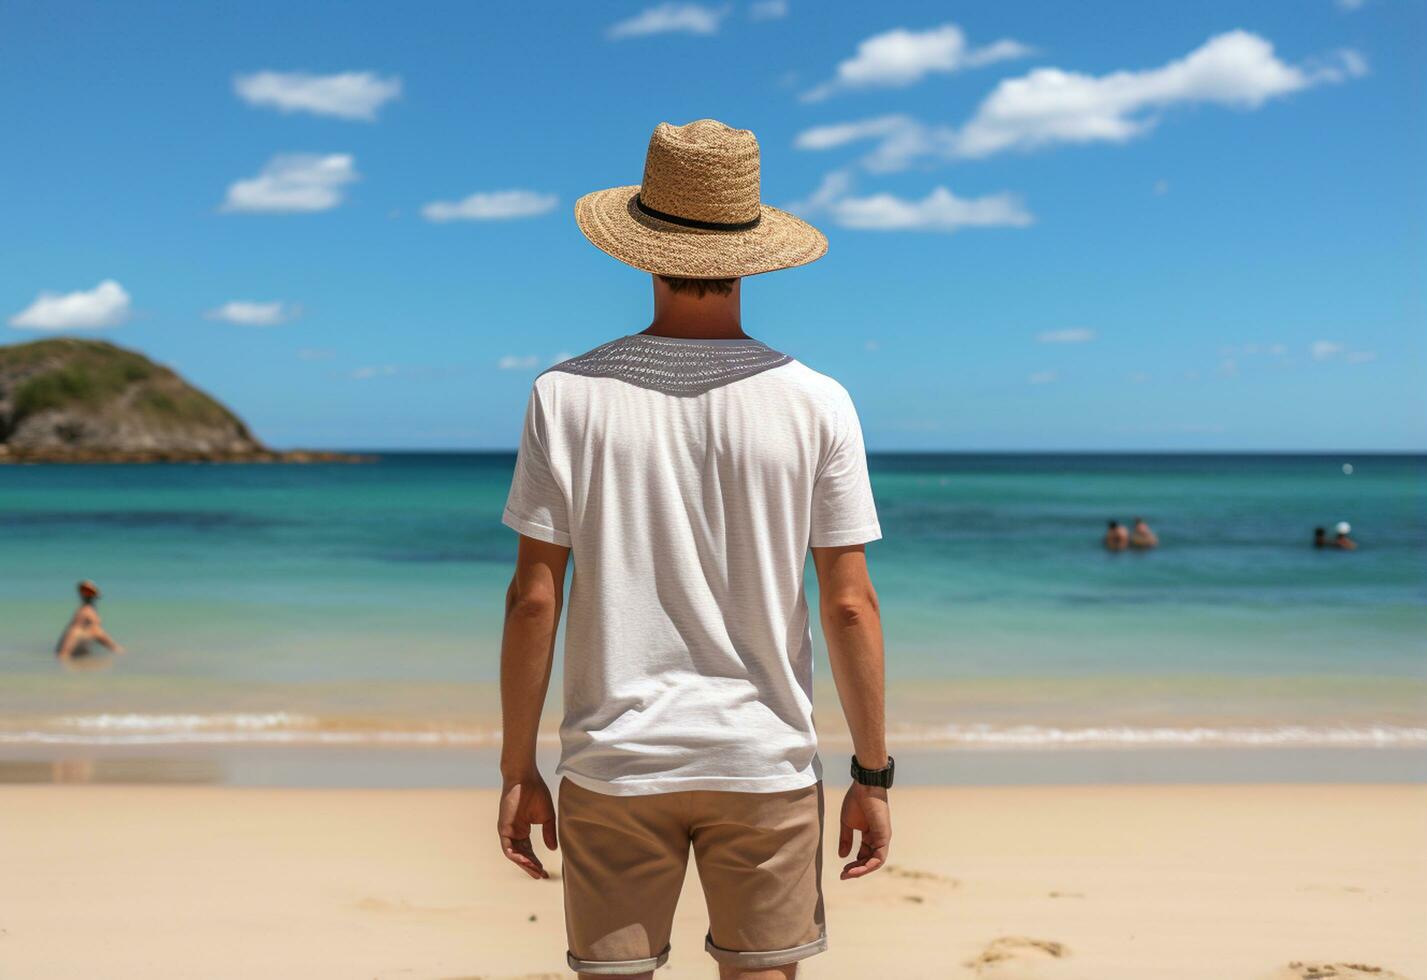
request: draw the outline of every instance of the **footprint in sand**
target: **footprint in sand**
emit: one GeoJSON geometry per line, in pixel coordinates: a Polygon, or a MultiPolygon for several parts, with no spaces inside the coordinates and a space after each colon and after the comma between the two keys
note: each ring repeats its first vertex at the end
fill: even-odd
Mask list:
{"type": "Polygon", "coordinates": [[[1033,980],[1037,978],[1053,976],[1053,964],[1069,955],[1069,950],[1059,942],[1016,936],[1008,936],[995,939],[976,957],[964,964],[974,971],[974,976],[1004,980],[1033,980]]]}
{"type": "Polygon", "coordinates": [[[1363,964],[1340,962],[1333,963],[1306,961],[1295,961],[1290,963],[1283,969],[1273,974],[1269,980],[1406,980],[1402,975],[1385,968],[1363,964]]]}
{"type": "Polygon", "coordinates": [[[959,887],[959,882],[955,879],[932,872],[890,864],[883,869],[883,873],[888,876],[907,880],[931,883],[939,883],[948,887],[959,887]]]}
{"type": "Polygon", "coordinates": [[[895,865],[887,865],[881,873],[891,878],[899,879],[917,890],[900,896],[903,901],[913,904],[925,904],[932,893],[940,889],[954,889],[960,886],[958,881],[932,872],[895,865]]]}

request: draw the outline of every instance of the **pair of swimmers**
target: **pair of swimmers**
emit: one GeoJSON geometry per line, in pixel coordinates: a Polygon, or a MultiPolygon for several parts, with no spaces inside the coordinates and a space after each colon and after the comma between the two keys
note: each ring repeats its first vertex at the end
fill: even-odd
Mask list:
{"type": "Polygon", "coordinates": [[[1104,547],[1110,552],[1117,552],[1129,549],[1140,550],[1148,550],[1156,548],[1159,543],[1157,536],[1142,517],[1135,517],[1132,522],[1132,528],[1127,528],[1114,519],[1108,521],[1108,528],[1103,540],[1104,547]]]}
{"type": "Polygon", "coordinates": [[[1345,521],[1337,524],[1334,530],[1334,537],[1329,540],[1326,528],[1322,527],[1315,528],[1313,543],[1314,548],[1321,549],[1356,550],[1358,545],[1351,537],[1351,525],[1345,521]]]}

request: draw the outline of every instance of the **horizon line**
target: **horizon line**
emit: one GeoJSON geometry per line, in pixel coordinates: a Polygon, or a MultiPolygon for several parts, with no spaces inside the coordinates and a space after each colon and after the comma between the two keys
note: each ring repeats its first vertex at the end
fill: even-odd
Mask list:
{"type": "MultiPolygon", "coordinates": [[[[1243,455],[1266,456],[1402,456],[1406,457],[1427,456],[1427,448],[1413,449],[1346,449],[1182,448],[1118,449],[1084,448],[1066,449],[1035,448],[1031,449],[1004,448],[988,449],[949,448],[867,449],[867,456],[912,455],[1066,455],[1131,456],[1220,456],[1243,455]]],[[[515,455],[519,447],[419,447],[317,448],[309,446],[271,446],[274,451],[284,452],[299,451],[379,455],[515,455]]]]}

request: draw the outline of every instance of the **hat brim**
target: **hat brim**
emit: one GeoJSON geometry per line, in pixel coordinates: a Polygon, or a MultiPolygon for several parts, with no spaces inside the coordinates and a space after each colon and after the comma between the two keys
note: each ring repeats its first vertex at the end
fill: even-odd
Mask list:
{"type": "Polygon", "coordinates": [[[649,273],[684,278],[735,278],[804,265],[825,255],[828,245],[826,237],[813,226],[780,209],[762,204],[759,222],[754,228],[737,231],[704,230],[691,228],[653,218],[638,209],[634,203],[641,186],[633,185],[594,192],[581,197],[575,204],[576,222],[583,234],[597,247],[624,263],[649,273]]]}

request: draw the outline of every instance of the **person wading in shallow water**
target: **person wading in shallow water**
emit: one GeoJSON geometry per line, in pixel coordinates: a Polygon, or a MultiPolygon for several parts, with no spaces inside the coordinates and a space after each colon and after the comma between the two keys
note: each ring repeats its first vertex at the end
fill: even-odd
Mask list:
{"type": "Polygon", "coordinates": [[[99,588],[90,579],[78,583],[77,589],[80,599],[80,604],[56,645],[56,656],[62,664],[68,665],[72,660],[91,654],[89,643],[98,643],[116,654],[125,653],[124,648],[111,638],[104,629],[96,605],[101,595],[99,588]]]}
{"type": "Polygon", "coordinates": [[[588,194],[576,204],[576,223],[595,246],[653,276],[654,318],[646,331],[616,339],[548,370],[534,382],[504,521],[520,535],[502,642],[503,782],[496,827],[503,854],[533,879],[547,876],[531,842],[532,824],[542,824],[545,847],[562,849],[568,965],[583,976],[649,977],[668,959],[672,920],[692,847],[710,922],[704,946],[726,979],[792,978],[798,962],[827,948],[822,891],[823,774],[812,716],[812,647],[802,570],[812,549],[829,658],[855,750],[840,819],[844,881],[884,867],[892,834],[888,797],[894,766],[885,746],[883,633],[863,547],[880,536],[858,417],[844,387],[742,332],[741,277],[809,263],[825,254],[826,238],[805,222],[759,202],[759,149],[754,134],[705,119],[684,126],[658,125],[649,145],[642,184],[588,194]],[[536,765],[537,734],[570,557],[575,560],[566,631],[558,813],[536,765]]]}

